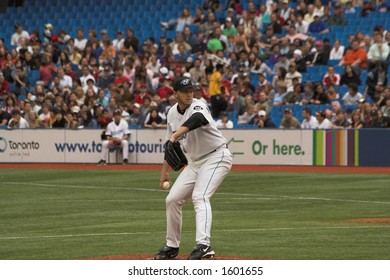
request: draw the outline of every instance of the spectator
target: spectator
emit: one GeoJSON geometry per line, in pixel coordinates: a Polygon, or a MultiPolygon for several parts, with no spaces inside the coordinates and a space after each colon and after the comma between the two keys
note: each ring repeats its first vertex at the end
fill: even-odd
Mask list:
{"type": "Polygon", "coordinates": [[[78,48],[79,50],[84,51],[84,48],[85,50],[87,44],[87,40],[84,36],[83,29],[79,28],[77,31],[77,34],[75,39],[74,40],[74,46],[78,48]]]}
{"type": "Polygon", "coordinates": [[[304,129],[316,129],[318,126],[318,119],[317,121],[316,117],[312,116],[312,112],[311,109],[306,107],[302,111],[302,118],[303,120],[301,124],[301,128],[304,129]]]}
{"type": "Polygon", "coordinates": [[[251,73],[258,74],[263,74],[265,77],[267,74],[272,76],[273,72],[269,66],[264,62],[262,57],[258,56],[257,56],[254,64],[250,71],[251,73]]]}
{"type": "Polygon", "coordinates": [[[352,4],[352,2],[351,1],[347,1],[346,4],[345,14],[355,14],[356,12],[356,10],[352,4]]]}
{"type": "Polygon", "coordinates": [[[161,25],[163,30],[164,31],[168,30],[175,26],[176,26],[176,32],[183,32],[184,28],[187,24],[192,24],[193,20],[189,9],[188,8],[184,8],[182,11],[181,15],[179,18],[175,19],[171,19],[167,22],[160,22],[161,25]]]}
{"type": "Polygon", "coordinates": [[[362,70],[366,68],[367,66],[367,55],[366,51],[359,47],[359,42],[355,38],[352,42],[352,44],[351,49],[346,52],[339,63],[339,66],[350,65],[351,65],[358,75],[359,74],[360,74],[362,70]]]}
{"type": "Polygon", "coordinates": [[[314,93],[313,87],[313,83],[309,81],[308,81],[305,83],[304,90],[300,95],[297,101],[298,101],[300,105],[304,105],[309,104],[312,99],[313,99],[314,93]]]}
{"type": "Polygon", "coordinates": [[[318,122],[318,129],[330,129],[332,127],[332,123],[326,117],[326,113],[323,111],[319,111],[317,112],[316,113],[316,118],[318,122]]]}
{"type": "Polygon", "coordinates": [[[227,111],[230,112],[234,112],[239,116],[245,113],[245,101],[244,97],[239,94],[239,88],[237,85],[233,85],[230,92],[230,96],[228,98],[228,106],[227,111]]]}
{"type": "Polygon", "coordinates": [[[29,40],[29,34],[27,31],[23,30],[23,28],[21,24],[16,24],[15,27],[15,33],[12,35],[11,40],[11,46],[16,47],[20,47],[21,45],[21,40],[26,39],[24,40],[29,40]]]}
{"type": "Polygon", "coordinates": [[[113,40],[113,46],[116,52],[118,52],[123,48],[125,40],[123,34],[124,33],[120,30],[117,30],[116,35],[116,39],[113,40]]]}
{"type": "Polygon", "coordinates": [[[336,2],[335,6],[334,7],[334,11],[332,15],[328,18],[327,23],[330,27],[335,26],[345,26],[346,24],[346,20],[344,15],[343,14],[343,10],[341,4],[336,2]]]}
{"type": "Polygon", "coordinates": [[[89,65],[83,65],[81,69],[82,71],[82,76],[78,79],[80,79],[81,85],[83,88],[87,86],[87,81],[91,79],[92,79],[95,84],[95,78],[91,75],[90,70],[88,66],[89,65]]]}
{"type": "Polygon", "coordinates": [[[71,129],[75,129],[79,127],[80,125],[75,116],[75,113],[71,112],[67,112],[65,116],[64,115],[65,122],[66,120],[65,128],[71,129]]]}
{"type": "Polygon", "coordinates": [[[235,126],[234,125],[232,121],[228,119],[228,117],[227,113],[224,112],[220,114],[220,119],[218,119],[216,123],[217,127],[217,128],[222,129],[231,129],[235,126]]]}
{"type": "Polygon", "coordinates": [[[382,123],[380,119],[379,120],[378,111],[376,109],[372,109],[370,113],[370,121],[366,123],[366,128],[382,128],[382,123]]]}
{"type": "Polygon", "coordinates": [[[244,113],[243,114],[238,116],[238,125],[245,125],[249,124],[250,120],[254,118],[256,114],[255,110],[255,106],[252,104],[246,104],[246,108],[244,113]]]}
{"type": "Polygon", "coordinates": [[[61,110],[57,109],[55,113],[55,120],[52,124],[51,127],[54,128],[65,128],[66,126],[66,121],[61,110]]]}
{"type": "Polygon", "coordinates": [[[328,70],[326,74],[324,76],[322,81],[324,86],[339,86],[340,84],[341,78],[340,74],[336,73],[335,72],[334,66],[328,66],[328,70]]]}
{"type": "Polygon", "coordinates": [[[279,84],[278,88],[277,86],[277,91],[274,96],[274,99],[273,106],[278,106],[283,104],[283,100],[286,95],[288,94],[287,87],[285,84],[279,84]]]}
{"type": "Polygon", "coordinates": [[[150,110],[145,122],[144,127],[149,128],[166,128],[167,126],[167,125],[163,123],[163,120],[159,114],[158,110],[155,108],[153,108],[150,110]]]}
{"type": "Polygon", "coordinates": [[[304,34],[306,35],[308,33],[309,23],[303,19],[303,15],[301,13],[297,13],[296,16],[296,24],[295,22],[296,32],[299,34],[304,34]]]}
{"type": "Polygon", "coordinates": [[[302,75],[301,73],[297,71],[295,63],[290,63],[289,68],[289,70],[287,74],[286,75],[286,81],[287,91],[293,91],[293,85],[292,81],[294,78],[298,78],[298,82],[301,83],[302,81],[302,75]]]}
{"type": "Polygon", "coordinates": [[[284,115],[281,121],[280,128],[285,129],[297,129],[301,128],[301,126],[299,122],[293,115],[290,109],[286,108],[284,111],[284,115]]]}
{"type": "MultiPolygon", "coordinates": [[[[132,108],[132,112],[130,115],[130,120],[129,125],[135,125],[140,126],[144,123],[144,119],[145,117],[141,110],[141,105],[137,103],[134,103],[132,108]]],[[[174,98],[172,94],[173,100],[174,98]]]]}
{"type": "Polygon", "coordinates": [[[390,10],[390,8],[387,4],[387,1],[385,0],[381,0],[379,5],[377,5],[377,11],[381,13],[384,13],[390,10]]]}
{"type": "Polygon", "coordinates": [[[331,102],[333,100],[337,100],[339,99],[339,95],[336,91],[334,86],[330,85],[332,86],[328,86],[326,92],[327,95],[331,102]]]}
{"type": "Polygon", "coordinates": [[[341,78],[340,85],[346,85],[348,86],[353,83],[359,86],[361,84],[360,75],[356,73],[356,72],[352,66],[350,65],[346,65],[345,68],[345,72],[342,76],[341,78]]]}
{"type": "Polygon", "coordinates": [[[6,111],[4,110],[2,106],[0,106],[0,127],[3,126],[7,126],[8,123],[12,117],[12,115],[6,111]]]}
{"type": "Polygon", "coordinates": [[[375,103],[379,100],[380,96],[387,84],[388,78],[387,68],[385,70],[386,64],[380,61],[378,61],[368,73],[366,81],[365,81],[368,87],[367,88],[367,93],[375,103]]]}
{"type": "Polygon", "coordinates": [[[386,96],[384,99],[385,104],[383,106],[382,105],[380,109],[384,117],[390,117],[390,96],[386,96]]]}
{"type": "Polygon", "coordinates": [[[368,57],[369,69],[374,68],[378,61],[379,62],[385,63],[387,66],[387,61],[389,56],[390,50],[390,49],[387,43],[383,41],[383,37],[381,33],[375,31],[374,36],[374,41],[375,43],[370,46],[367,56],[368,57]]]}
{"type": "Polygon", "coordinates": [[[312,99],[310,101],[311,104],[329,104],[330,102],[329,98],[327,95],[326,91],[325,91],[323,86],[321,83],[317,83],[315,86],[314,90],[314,94],[312,99]]]}
{"type": "Polygon", "coordinates": [[[288,58],[287,60],[287,55],[283,54],[280,55],[280,60],[274,65],[273,72],[276,73],[278,72],[278,69],[282,67],[282,68],[287,69],[288,69],[290,64],[290,60],[288,58]]]}
{"type": "Polygon", "coordinates": [[[221,94],[222,94],[221,89],[221,83],[224,78],[224,76],[223,72],[224,66],[218,63],[210,77],[209,92],[209,93],[211,100],[211,106],[212,114],[213,118],[219,118],[219,115],[221,111],[225,111],[227,108],[227,103],[226,101],[221,94]]]}
{"type": "MultiPolygon", "coordinates": [[[[288,93],[283,99],[283,103],[286,104],[294,104],[299,103],[300,98],[301,94],[303,91],[302,85],[300,83],[296,83],[295,85],[294,83],[293,91],[288,92],[288,93]]],[[[296,78],[295,78],[296,80],[298,79],[296,78]]]]}
{"type": "Polygon", "coordinates": [[[341,60],[343,56],[345,49],[345,48],[342,44],[341,46],[340,40],[336,39],[334,43],[334,45],[330,53],[330,55],[329,59],[332,60],[341,60]]]}
{"type": "Polygon", "coordinates": [[[80,126],[81,124],[82,128],[93,129],[99,128],[96,120],[94,119],[90,110],[81,110],[80,126]]]}
{"type": "Polygon", "coordinates": [[[322,20],[318,14],[315,14],[314,16],[314,20],[309,25],[308,32],[310,33],[317,34],[317,33],[321,34],[325,33],[329,33],[329,28],[327,24],[322,20]]]}
{"type": "Polygon", "coordinates": [[[362,94],[358,92],[358,88],[356,84],[350,84],[348,87],[348,91],[344,96],[342,99],[345,106],[346,105],[357,105],[357,102],[362,98],[362,94]]]}
{"type": "Polygon", "coordinates": [[[371,1],[365,0],[363,2],[363,6],[361,12],[361,17],[365,17],[370,13],[374,11],[375,11],[375,9],[372,4],[371,1]]]}
{"type": "Polygon", "coordinates": [[[62,90],[66,88],[70,88],[70,90],[73,86],[73,82],[72,79],[69,75],[66,75],[64,69],[61,67],[59,67],[57,71],[57,75],[59,79],[59,88],[62,90]]]}
{"type": "Polygon", "coordinates": [[[260,110],[258,113],[258,118],[257,127],[261,129],[262,128],[276,128],[276,126],[272,120],[268,117],[266,112],[264,110],[260,110]]]}
{"type": "Polygon", "coordinates": [[[346,113],[342,110],[339,110],[336,114],[336,119],[333,123],[332,128],[347,128],[351,125],[350,121],[349,123],[346,117],[346,113]]]}
{"type": "Polygon", "coordinates": [[[352,112],[351,117],[351,123],[349,127],[347,128],[360,129],[365,127],[365,123],[363,121],[359,112],[360,111],[354,111],[352,112]]]}
{"type": "MultiPolygon", "coordinates": [[[[299,73],[303,73],[307,72],[307,67],[305,59],[303,59],[302,51],[299,49],[297,49],[293,51],[293,57],[290,61],[290,64],[294,64],[296,65],[296,69],[299,73]]],[[[288,68],[287,68],[285,69],[290,69],[288,68]]]]}
{"type": "Polygon", "coordinates": [[[30,128],[28,122],[21,116],[21,112],[20,111],[15,109],[12,113],[12,117],[9,121],[8,124],[8,128],[13,129],[21,129],[30,128]]]}

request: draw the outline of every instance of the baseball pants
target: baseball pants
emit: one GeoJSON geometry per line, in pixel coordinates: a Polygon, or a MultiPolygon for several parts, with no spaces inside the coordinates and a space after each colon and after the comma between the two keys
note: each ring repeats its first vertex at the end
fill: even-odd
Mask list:
{"type": "Polygon", "coordinates": [[[210,199],[222,182],[230,170],[232,165],[232,156],[230,151],[224,146],[205,156],[201,159],[195,162],[190,163],[182,172],[176,180],[171,189],[169,194],[166,199],[167,233],[167,246],[172,247],[179,247],[181,238],[182,226],[182,207],[185,201],[192,198],[193,203],[196,216],[196,244],[210,245],[210,238],[212,222],[212,212],[210,199]]]}
{"type": "MultiPolygon", "coordinates": [[[[104,140],[102,143],[102,159],[107,160],[109,149],[117,147],[119,147],[119,145],[113,144],[109,144],[111,143],[107,140],[104,140]]],[[[129,144],[127,140],[122,140],[120,146],[122,150],[123,159],[128,159],[129,149],[128,144],[129,146],[129,144]]]]}

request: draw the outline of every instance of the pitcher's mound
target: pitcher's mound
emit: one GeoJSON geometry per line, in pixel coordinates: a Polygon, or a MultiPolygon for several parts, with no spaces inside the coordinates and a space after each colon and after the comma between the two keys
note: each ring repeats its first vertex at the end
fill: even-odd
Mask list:
{"type": "MultiPolygon", "coordinates": [[[[153,260],[154,255],[146,254],[134,254],[132,255],[122,255],[102,256],[98,257],[88,258],[85,260],[153,260]]],[[[249,258],[233,256],[215,256],[214,258],[209,260],[256,260],[253,258],[249,258]]],[[[186,260],[188,256],[189,255],[180,255],[179,256],[178,260],[186,260]]]]}
{"type": "Polygon", "coordinates": [[[362,223],[375,223],[386,224],[390,224],[390,217],[386,217],[388,218],[359,218],[350,220],[351,222],[362,223]]]}

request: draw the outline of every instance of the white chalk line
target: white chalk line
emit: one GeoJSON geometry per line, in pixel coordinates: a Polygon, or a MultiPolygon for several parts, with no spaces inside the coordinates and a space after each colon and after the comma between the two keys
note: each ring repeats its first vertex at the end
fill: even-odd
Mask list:
{"type": "MultiPolygon", "coordinates": [[[[338,202],[357,203],[361,203],[384,204],[390,204],[390,201],[381,201],[359,200],[344,199],[330,198],[312,197],[296,196],[284,196],[264,195],[260,194],[258,195],[254,194],[240,193],[239,194],[235,193],[218,192],[217,195],[234,195],[234,197],[228,199],[241,200],[252,200],[256,199],[263,200],[279,199],[302,200],[307,200],[330,201],[338,202]]],[[[140,188],[113,187],[100,187],[92,186],[70,185],[64,185],[46,184],[40,183],[18,182],[2,182],[2,184],[17,185],[27,185],[49,187],[71,188],[84,189],[92,189],[115,190],[141,191],[152,192],[160,192],[163,191],[156,186],[156,189],[140,188]]],[[[213,199],[218,199],[217,197],[213,199]]]]}
{"type": "MultiPolygon", "coordinates": [[[[372,229],[384,228],[388,229],[390,226],[343,226],[339,227],[333,226],[331,227],[291,227],[269,228],[263,228],[241,229],[221,230],[215,229],[214,232],[255,232],[278,231],[288,231],[311,230],[317,231],[324,230],[342,230],[344,229],[349,230],[372,229]]],[[[3,240],[14,240],[37,239],[67,238],[90,237],[113,236],[136,235],[159,234],[165,234],[165,231],[155,231],[153,232],[140,232],[104,233],[76,234],[54,235],[28,236],[18,236],[0,237],[0,241],[3,240]]],[[[190,233],[193,231],[183,231],[183,233],[190,233]]]]}

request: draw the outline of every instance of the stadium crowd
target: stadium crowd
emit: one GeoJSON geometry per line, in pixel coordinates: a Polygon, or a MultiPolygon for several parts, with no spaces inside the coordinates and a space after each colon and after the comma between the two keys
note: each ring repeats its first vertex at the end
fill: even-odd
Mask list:
{"type": "Polygon", "coordinates": [[[55,27],[47,22],[43,34],[19,24],[15,24],[15,33],[9,38],[11,47],[7,49],[4,38],[0,39],[0,103],[0,126],[12,128],[105,128],[111,122],[114,112],[119,109],[123,117],[132,127],[166,128],[166,113],[175,102],[172,86],[173,78],[184,75],[190,77],[195,85],[195,96],[207,103],[220,128],[246,127],[261,128],[347,128],[375,128],[390,127],[390,89],[387,85],[390,33],[378,24],[370,35],[359,31],[349,35],[348,45],[343,46],[341,40],[332,41],[325,36],[336,26],[345,26],[347,22],[345,15],[359,12],[361,18],[372,12],[389,13],[385,1],[336,1],[324,0],[306,1],[268,0],[259,5],[249,1],[245,10],[239,0],[228,1],[223,7],[218,0],[206,0],[194,11],[185,8],[178,17],[161,23],[162,35],[158,38],[149,38],[143,42],[138,41],[137,32],[130,27],[125,30],[117,30],[115,38],[110,38],[106,29],[100,31],[79,29],[73,38],[66,30],[66,26],[55,27]],[[307,78],[310,73],[312,78],[321,66],[327,72],[317,79],[307,78]],[[282,118],[279,126],[272,117],[280,107],[282,118]],[[166,34],[170,30],[175,30],[176,36],[171,41],[166,34]]]}

